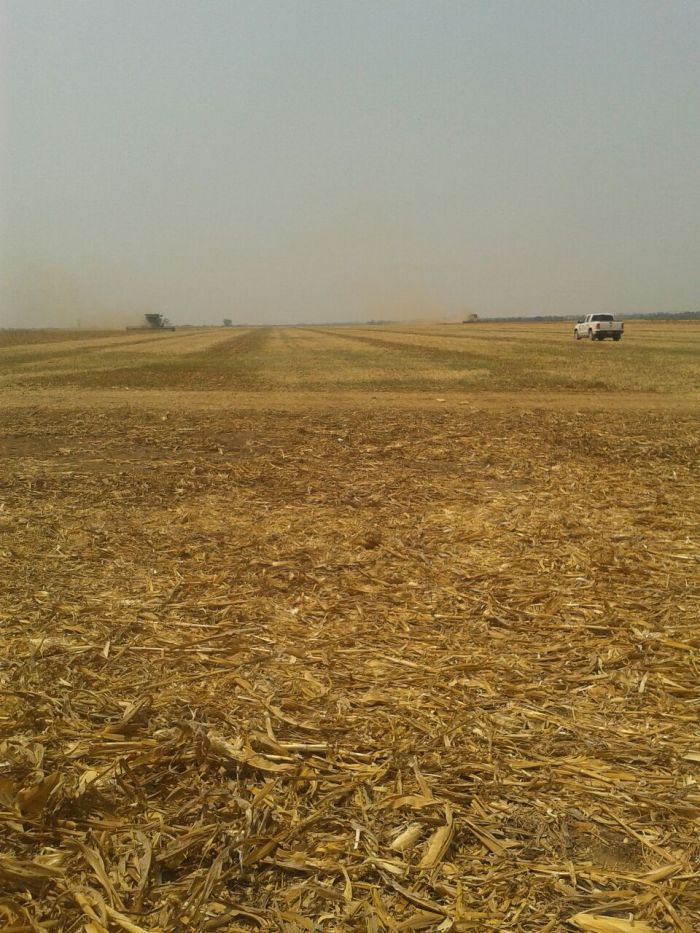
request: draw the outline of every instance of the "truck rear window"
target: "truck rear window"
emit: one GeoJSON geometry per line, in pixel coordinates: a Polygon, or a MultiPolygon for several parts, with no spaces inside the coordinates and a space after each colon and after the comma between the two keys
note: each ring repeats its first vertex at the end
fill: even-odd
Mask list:
{"type": "Polygon", "coordinates": [[[605,314],[598,314],[592,316],[591,320],[595,322],[597,321],[604,322],[610,322],[614,321],[613,315],[605,314]]]}

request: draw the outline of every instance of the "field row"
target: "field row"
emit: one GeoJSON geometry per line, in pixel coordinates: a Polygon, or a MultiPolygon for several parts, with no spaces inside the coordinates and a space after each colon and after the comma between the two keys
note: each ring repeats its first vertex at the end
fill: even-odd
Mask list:
{"type": "Polygon", "coordinates": [[[555,390],[686,393],[700,389],[700,323],[629,323],[622,343],[574,343],[569,324],[502,324],[410,326],[317,327],[184,330],[173,333],[134,332],[99,336],[70,334],[61,342],[51,333],[45,342],[15,342],[0,347],[1,381],[8,386],[27,387],[233,389],[260,391],[347,390],[488,390],[492,391],[555,390]]]}

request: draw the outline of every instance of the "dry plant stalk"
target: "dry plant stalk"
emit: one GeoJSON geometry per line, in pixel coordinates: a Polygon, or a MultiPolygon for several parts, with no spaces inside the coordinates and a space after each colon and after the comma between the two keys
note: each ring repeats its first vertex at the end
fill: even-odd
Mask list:
{"type": "Polygon", "coordinates": [[[584,424],[561,410],[480,410],[439,403],[432,408],[282,409],[149,411],[138,406],[93,409],[81,395],[74,410],[21,409],[4,413],[5,465],[0,496],[4,587],[0,599],[0,827],[0,922],[11,929],[115,931],[416,930],[629,933],[700,929],[697,824],[700,817],[698,710],[697,424],[693,418],[619,411],[613,423],[584,424]]]}

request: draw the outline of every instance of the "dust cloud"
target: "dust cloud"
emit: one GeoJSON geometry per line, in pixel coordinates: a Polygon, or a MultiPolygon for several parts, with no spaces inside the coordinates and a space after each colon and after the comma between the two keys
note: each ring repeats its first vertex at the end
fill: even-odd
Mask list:
{"type": "Polygon", "coordinates": [[[122,309],[111,307],[106,299],[81,283],[76,275],[61,265],[35,263],[22,264],[9,270],[4,262],[0,296],[0,328],[52,328],[76,330],[118,330],[133,326],[143,326],[145,314],[149,309],[122,309]]]}
{"type": "Polygon", "coordinates": [[[590,4],[380,3],[250,0],[173,3],[168,0],[6,0],[0,7],[0,158],[0,234],[7,245],[0,287],[0,327],[122,327],[140,324],[144,312],[160,313],[179,325],[332,323],[378,320],[459,320],[474,312],[481,318],[696,310],[700,199],[697,153],[700,149],[700,59],[692,39],[700,28],[700,4],[684,0],[671,4],[590,4]]]}

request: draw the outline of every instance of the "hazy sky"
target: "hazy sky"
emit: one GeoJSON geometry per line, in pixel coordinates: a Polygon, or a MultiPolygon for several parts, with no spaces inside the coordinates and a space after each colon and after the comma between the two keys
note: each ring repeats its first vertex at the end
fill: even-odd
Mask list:
{"type": "Polygon", "coordinates": [[[700,308],[700,1],[442,0],[288,0],[5,0],[2,6],[2,193],[3,285],[0,326],[120,323],[146,310],[161,311],[178,323],[333,321],[432,316],[695,310],[700,308]]]}

